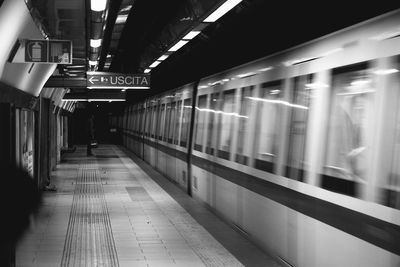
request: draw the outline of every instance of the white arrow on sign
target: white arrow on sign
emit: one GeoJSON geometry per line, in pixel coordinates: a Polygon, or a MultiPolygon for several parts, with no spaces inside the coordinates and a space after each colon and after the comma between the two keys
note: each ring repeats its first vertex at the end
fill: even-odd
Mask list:
{"type": "Polygon", "coordinates": [[[93,84],[94,84],[93,80],[94,81],[96,82],[100,80],[96,79],[93,75],[91,78],[90,76],[89,82],[93,84]]]}

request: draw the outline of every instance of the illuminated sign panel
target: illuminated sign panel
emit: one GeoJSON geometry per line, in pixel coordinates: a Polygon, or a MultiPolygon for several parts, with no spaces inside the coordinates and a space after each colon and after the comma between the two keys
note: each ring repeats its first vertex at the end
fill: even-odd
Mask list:
{"type": "Polygon", "coordinates": [[[97,72],[87,72],[87,87],[90,89],[150,89],[150,74],[123,74],[119,73],[97,72]]]}
{"type": "Polygon", "coordinates": [[[22,45],[25,49],[25,53],[24,62],[45,63],[70,64],[72,64],[72,42],[65,40],[23,40],[22,45]]]}

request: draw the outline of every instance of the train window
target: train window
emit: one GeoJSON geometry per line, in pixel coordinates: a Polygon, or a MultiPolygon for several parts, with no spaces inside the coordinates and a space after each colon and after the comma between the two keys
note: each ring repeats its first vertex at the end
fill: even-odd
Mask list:
{"type": "Polygon", "coordinates": [[[134,125],[134,113],[135,115],[134,111],[134,107],[132,105],[131,109],[130,122],[131,122],[130,125],[130,129],[133,133],[134,125]]]}
{"type": "Polygon", "coordinates": [[[183,112],[182,123],[182,129],[181,133],[180,146],[186,147],[187,145],[188,136],[190,124],[191,113],[192,105],[191,100],[190,98],[184,100],[183,112]]]}
{"type": "Polygon", "coordinates": [[[174,144],[178,145],[180,130],[181,123],[182,107],[182,101],[178,101],[177,103],[176,114],[177,114],[175,120],[175,129],[174,140],[174,144]]]}
{"type": "Polygon", "coordinates": [[[206,153],[213,155],[214,153],[213,142],[214,138],[214,128],[215,114],[219,98],[219,94],[218,93],[214,93],[212,94],[211,95],[210,102],[209,107],[210,105],[210,111],[208,123],[207,143],[206,146],[206,153]]]}
{"type": "Polygon", "coordinates": [[[172,144],[174,135],[174,128],[176,117],[176,102],[173,102],[171,106],[170,112],[168,136],[168,142],[172,144]]]}
{"type": "Polygon", "coordinates": [[[154,109],[153,107],[149,105],[148,109],[147,110],[147,115],[146,119],[148,120],[148,136],[150,137],[152,134],[153,118],[153,109],[154,109]]]}
{"type": "Polygon", "coordinates": [[[134,114],[135,119],[134,122],[134,131],[137,135],[138,133],[138,128],[139,120],[139,116],[138,112],[139,113],[137,108],[135,105],[134,114]]]}
{"type": "Polygon", "coordinates": [[[400,55],[397,58],[397,63],[393,68],[388,70],[394,71],[390,75],[386,75],[386,85],[391,88],[385,88],[386,93],[390,101],[386,102],[385,108],[386,112],[385,117],[389,119],[389,123],[390,127],[385,128],[385,131],[393,131],[393,132],[385,134],[386,151],[385,152],[386,157],[391,157],[391,161],[387,168],[389,168],[386,177],[387,179],[381,182],[383,197],[381,201],[385,205],[393,208],[400,209],[400,150],[400,94],[399,90],[400,84],[400,71],[395,74],[395,71],[400,69],[400,55]]]}
{"type": "Polygon", "coordinates": [[[156,104],[154,107],[153,105],[152,112],[153,110],[152,115],[152,122],[151,137],[154,138],[156,137],[156,133],[158,121],[157,119],[158,117],[158,107],[156,104]]]}
{"type": "Polygon", "coordinates": [[[277,159],[277,154],[279,145],[278,138],[280,135],[280,125],[282,110],[282,104],[281,96],[283,95],[282,91],[281,80],[263,83],[260,90],[260,98],[251,98],[258,100],[258,116],[256,122],[256,134],[257,146],[255,150],[256,152],[254,160],[254,167],[258,169],[272,173],[275,173],[275,166],[277,159]]]}
{"type": "Polygon", "coordinates": [[[149,136],[150,134],[150,132],[151,118],[150,113],[151,115],[150,108],[149,106],[145,108],[145,136],[149,136]]]}
{"type": "Polygon", "coordinates": [[[163,141],[167,142],[168,140],[169,126],[170,122],[171,110],[171,105],[172,104],[168,103],[166,105],[165,117],[166,115],[165,119],[164,134],[163,141]]]}
{"type": "Polygon", "coordinates": [[[197,108],[196,106],[196,126],[194,134],[195,134],[194,141],[195,139],[194,149],[200,151],[202,151],[202,143],[205,130],[205,120],[206,116],[205,115],[207,103],[207,95],[201,95],[203,96],[199,96],[197,108]]]}
{"type": "Polygon", "coordinates": [[[140,134],[143,135],[144,135],[145,127],[145,111],[144,107],[142,107],[140,113],[140,134]]]}
{"type": "Polygon", "coordinates": [[[163,136],[165,124],[165,104],[162,104],[160,108],[159,118],[160,122],[160,127],[158,133],[159,134],[158,137],[159,140],[163,140],[163,136]]]}
{"type": "Polygon", "coordinates": [[[294,87],[291,93],[289,106],[291,115],[289,133],[289,145],[286,172],[286,177],[300,181],[304,181],[305,155],[306,139],[308,120],[308,112],[311,96],[309,86],[313,81],[313,73],[308,75],[300,76],[294,78],[294,87]]]}
{"type": "Polygon", "coordinates": [[[254,112],[255,102],[250,99],[253,96],[254,86],[247,87],[241,88],[240,109],[239,116],[237,117],[239,124],[238,132],[237,149],[237,153],[235,157],[235,161],[242,164],[247,165],[248,163],[248,159],[250,155],[250,146],[248,138],[250,134],[250,126],[249,119],[254,112]]]}
{"type": "Polygon", "coordinates": [[[371,132],[371,116],[374,112],[374,106],[375,90],[373,85],[371,71],[365,63],[355,65],[333,70],[332,81],[332,94],[328,133],[328,138],[326,155],[321,184],[323,188],[348,195],[355,196],[355,182],[365,181],[366,175],[368,171],[368,165],[367,161],[371,140],[369,136],[371,132]]]}
{"type": "Polygon", "coordinates": [[[220,114],[219,133],[219,143],[217,156],[229,160],[230,156],[230,148],[232,147],[233,125],[234,120],[233,119],[234,115],[238,115],[235,112],[235,89],[231,89],[233,90],[223,91],[223,98],[221,110],[220,114]]]}
{"type": "Polygon", "coordinates": [[[133,125],[134,129],[134,133],[136,133],[137,135],[138,130],[138,126],[137,128],[138,122],[138,113],[137,108],[135,105],[133,114],[134,118],[134,123],[133,125]]]}
{"type": "Polygon", "coordinates": [[[129,130],[129,118],[130,108],[129,106],[126,110],[125,116],[126,114],[125,120],[126,118],[125,124],[125,128],[128,132],[129,130]]]}

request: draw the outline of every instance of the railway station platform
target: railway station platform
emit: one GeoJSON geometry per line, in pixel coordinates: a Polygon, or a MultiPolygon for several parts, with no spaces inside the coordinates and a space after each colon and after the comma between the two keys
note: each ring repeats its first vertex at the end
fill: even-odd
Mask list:
{"type": "Polygon", "coordinates": [[[57,191],[44,191],[42,207],[37,215],[31,219],[30,227],[17,245],[16,254],[16,265],[22,267],[35,266],[39,267],[70,266],[158,266],[162,267],[173,266],[280,266],[275,260],[246,239],[243,235],[222,220],[203,204],[188,196],[179,188],[125,149],[115,145],[101,145],[90,158],[86,156],[86,147],[79,145],[74,153],[66,153],[51,178],[51,183],[55,185],[57,191]]]}

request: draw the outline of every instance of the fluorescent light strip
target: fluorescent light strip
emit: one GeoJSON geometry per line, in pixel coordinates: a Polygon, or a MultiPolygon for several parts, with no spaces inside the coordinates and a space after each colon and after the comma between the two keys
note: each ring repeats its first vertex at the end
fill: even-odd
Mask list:
{"type": "Polygon", "coordinates": [[[97,48],[101,46],[102,39],[90,39],[90,46],[94,48],[97,48]]]}
{"type": "Polygon", "coordinates": [[[185,40],[190,40],[197,36],[200,32],[201,31],[192,31],[190,32],[181,39],[185,40]]]}
{"type": "Polygon", "coordinates": [[[156,61],[152,63],[149,67],[149,68],[153,68],[157,66],[161,63],[160,61],[156,61]]]}
{"type": "Polygon", "coordinates": [[[270,67],[263,68],[258,70],[259,72],[263,72],[268,71],[274,68],[270,66],[270,67]]]}
{"type": "Polygon", "coordinates": [[[276,100],[266,99],[254,97],[245,97],[248,99],[269,103],[276,104],[281,104],[285,105],[289,107],[297,108],[307,110],[310,109],[306,106],[295,104],[290,103],[286,101],[280,100],[276,100]]]}
{"type": "Polygon", "coordinates": [[[122,15],[119,15],[117,16],[115,24],[121,24],[125,23],[128,17],[128,15],[126,14],[122,15]]]}
{"type": "Polygon", "coordinates": [[[150,87],[148,86],[134,86],[130,87],[124,86],[112,86],[114,87],[108,86],[109,87],[105,86],[90,86],[86,88],[91,89],[150,89],[150,87]]]}
{"type": "Polygon", "coordinates": [[[374,71],[375,74],[380,75],[386,75],[399,72],[399,70],[393,68],[391,69],[381,69],[374,71]]]}
{"type": "Polygon", "coordinates": [[[145,68],[144,73],[148,73],[152,70],[150,69],[146,69],[145,68]]]}
{"type": "Polygon", "coordinates": [[[88,99],[89,102],[106,101],[126,101],[126,99],[88,99]]]}
{"type": "Polygon", "coordinates": [[[217,20],[232,9],[233,8],[243,0],[228,0],[218,8],[210,15],[203,21],[209,23],[214,22],[217,20]]]}
{"type": "Polygon", "coordinates": [[[65,68],[70,69],[82,68],[83,69],[87,66],[83,65],[74,65],[68,66],[69,65],[65,66],[65,68]]]}
{"type": "Polygon", "coordinates": [[[121,9],[120,12],[130,11],[132,7],[132,5],[130,5],[126,6],[126,7],[121,9]]]}
{"type": "Polygon", "coordinates": [[[94,11],[98,11],[96,12],[103,11],[104,11],[106,7],[107,1],[108,0],[91,0],[91,10],[94,11]]]}
{"type": "Polygon", "coordinates": [[[250,73],[247,73],[236,75],[236,77],[241,78],[243,78],[255,75],[257,73],[253,72],[248,72],[250,73]]]}
{"type": "Polygon", "coordinates": [[[167,51],[174,52],[178,50],[186,44],[189,42],[187,41],[181,40],[172,47],[167,51]]]}
{"type": "Polygon", "coordinates": [[[156,60],[158,61],[162,61],[169,57],[169,55],[163,55],[156,60]]]}

